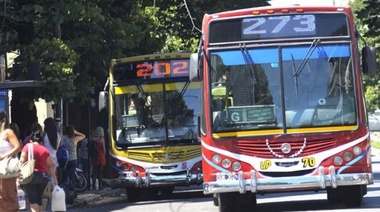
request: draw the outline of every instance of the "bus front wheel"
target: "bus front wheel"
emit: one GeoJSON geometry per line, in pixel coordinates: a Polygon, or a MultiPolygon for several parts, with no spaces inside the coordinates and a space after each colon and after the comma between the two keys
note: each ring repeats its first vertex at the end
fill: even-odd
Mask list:
{"type": "Polygon", "coordinates": [[[343,191],[343,202],[345,206],[349,208],[353,208],[360,207],[362,203],[363,197],[365,193],[364,192],[365,186],[356,185],[354,186],[346,186],[342,187],[343,191]]]}
{"type": "Polygon", "coordinates": [[[338,188],[327,188],[327,197],[328,201],[332,204],[341,203],[343,198],[343,194],[342,189],[338,188]]]}
{"type": "Polygon", "coordinates": [[[234,211],[245,212],[254,211],[256,207],[257,202],[256,199],[256,194],[254,193],[248,192],[244,194],[234,193],[222,193],[218,194],[218,200],[219,212],[236,212],[234,211]]]}

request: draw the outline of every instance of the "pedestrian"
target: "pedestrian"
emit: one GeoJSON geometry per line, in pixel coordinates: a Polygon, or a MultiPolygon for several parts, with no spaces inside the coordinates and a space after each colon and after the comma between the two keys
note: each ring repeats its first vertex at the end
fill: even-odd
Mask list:
{"type": "Polygon", "coordinates": [[[42,126],[37,122],[36,122],[32,124],[30,134],[24,138],[23,142],[23,146],[24,146],[31,141],[32,132],[37,131],[35,130],[40,130],[38,131],[42,132],[42,126]]]}
{"type": "MultiPolygon", "coordinates": [[[[106,163],[105,154],[105,147],[104,132],[103,128],[99,126],[94,130],[93,135],[90,142],[96,142],[96,147],[99,152],[99,154],[95,157],[90,158],[92,169],[92,188],[96,189],[96,180],[98,180],[98,189],[101,190],[103,189],[103,181],[102,183],[103,175],[103,168],[106,163]]],[[[88,155],[91,155],[90,151],[88,155]]]]}
{"type": "MultiPolygon", "coordinates": [[[[55,165],[56,171],[60,177],[60,174],[58,168],[58,162],[56,154],[57,150],[60,145],[61,141],[61,137],[59,133],[55,122],[53,118],[49,117],[44,120],[44,121],[43,144],[49,152],[50,156],[53,161],[55,165]]],[[[52,188],[56,185],[52,183],[52,188]]],[[[52,178],[51,181],[53,181],[52,178]]]]}
{"type": "Polygon", "coordinates": [[[88,138],[86,137],[81,141],[80,148],[80,155],[79,160],[78,162],[82,165],[82,169],[84,176],[85,174],[86,179],[89,179],[90,173],[91,173],[89,161],[88,149],[87,146],[88,142],[88,138]]]}
{"type": "Polygon", "coordinates": [[[79,142],[85,138],[85,135],[82,133],[77,131],[73,125],[67,125],[65,129],[65,134],[63,137],[63,145],[65,145],[67,149],[69,154],[68,163],[66,167],[66,169],[63,169],[62,176],[62,183],[66,183],[68,179],[73,183],[75,183],[75,173],[77,166],[77,146],[78,142],[79,142]]]}
{"type": "MultiPolygon", "coordinates": [[[[20,143],[20,150],[22,147],[22,140],[20,138],[19,132],[20,134],[20,132],[18,124],[14,122],[12,122],[9,124],[9,128],[12,129],[17,138],[17,139],[20,143]]],[[[21,152],[19,152],[18,154],[18,158],[20,156],[21,152]]]]}
{"type": "Polygon", "coordinates": [[[29,202],[30,206],[30,210],[33,212],[41,212],[43,203],[43,194],[46,187],[49,181],[49,177],[53,178],[54,185],[58,185],[58,180],[55,172],[56,168],[51,156],[47,148],[43,146],[43,138],[40,130],[35,130],[32,134],[30,143],[29,143],[23,147],[20,159],[20,163],[25,163],[28,159],[28,145],[32,145],[33,149],[33,157],[35,161],[35,164],[32,181],[26,184],[22,185],[22,188],[25,192],[29,202]]]}
{"type": "MultiPolygon", "coordinates": [[[[17,137],[12,129],[10,129],[9,123],[9,119],[8,114],[4,111],[0,109],[0,160],[3,160],[4,158],[16,156],[20,152],[21,146],[19,141],[17,137]]],[[[17,195],[17,189],[16,185],[17,181],[17,177],[10,178],[0,178],[0,211],[8,211],[10,212],[15,211],[19,211],[19,207],[17,195]]]]}

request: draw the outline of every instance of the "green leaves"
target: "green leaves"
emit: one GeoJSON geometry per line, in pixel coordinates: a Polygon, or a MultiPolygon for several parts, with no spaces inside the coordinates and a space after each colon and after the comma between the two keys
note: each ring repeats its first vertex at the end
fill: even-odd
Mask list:
{"type": "MultiPolygon", "coordinates": [[[[377,56],[378,66],[379,66],[380,56],[379,52],[380,52],[380,2],[368,0],[364,1],[356,0],[350,4],[355,11],[357,24],[357,28],[360,34],[364,36],[364,39],[367,45],[375,47],[377,50],[377,56]]],[[[380,73],[378,73],[374,76],[369,77],[367,76],[363,76],[363,81],[365,92],[366,102],[366,106],[369,111],[372,112],[379,108],[380,108],[380,73]]],[[[363,47],[364,43],[360,46],[363,47]]]]}
{"type": "Polygon", "coordinates": [[[81,103],[85,103],[93,87],[103,89],[108,73],[108,69],[111,59],[160,52],[168,52],[183,51],[194,52],[197,47],[200,34],[194,27],[201,28],[203,14],[246,7],[265,5],[266,0],[245,1],[247,0],[223,1],[200,0],[186,1],[187,7],[190,11],[196,26],[192,25],[184,0],[110,0],[106,1],[94,0],[42,0],[38,1],[8,1],[4,7],[0,7],[0,15],[3,21],[0,33],[9,35],[6,44],[6,49],[21,52],[15,62],[21,67],[21,74],[17,75],[12,69],[7,70],[11,75],[11,80],[21,80],[26,79],[29,64],[40,64],[41,78],[47,85],[34,93],[34,98],[43,98],[49,101],[62,99],[75,99],[81,103]]]}

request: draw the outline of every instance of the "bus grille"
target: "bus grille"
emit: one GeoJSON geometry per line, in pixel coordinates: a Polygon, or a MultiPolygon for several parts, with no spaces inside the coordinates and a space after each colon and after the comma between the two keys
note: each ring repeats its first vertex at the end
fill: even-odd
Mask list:
{"type": "Polygon", "coordinates": [[[272,158],[279,155],[285,158],[296,157],[300,157],[321,152],[332,148],[335,146],[337,141],[336,138],[326,138],[322,139],[317,137],[313,138],[308,138],[305,142],[304,137],[298,137],[291,140],[289,139],[285,140],[280,138],[276,138],[273,140],[269,140],[268,142],[264,140],[239,140],[234,142],[235,148],[239,154],[241,154],[263,158],[272,158]],[[283,143],[287,143],[291,145],[292,149],[289,153],[285,154],[281,152],[281,146],[283,143]]]}
{"type": "Polygon", "coordinates": [[[174,162],[179,162],[184,161],[201,156],[201,150],[199,145],[198,147],[194,147],[188,148],[190,147],[176,148],[163,148],[155,149],[143,150],[139,151],[137,150],[130,150],[128,156],[128,158],[135,160],[147,162],[159,163],[174,162]]]}

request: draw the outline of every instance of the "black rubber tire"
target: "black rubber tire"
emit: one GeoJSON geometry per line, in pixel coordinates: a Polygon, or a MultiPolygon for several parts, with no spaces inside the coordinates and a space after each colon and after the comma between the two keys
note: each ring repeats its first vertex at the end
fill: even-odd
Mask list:
{"type": "Polygon", "coordinates": [[[219,195],[218,193],[218,198],[219,212],[232,212],[236,211],[236,206],[237,200],[236,195],[237,197],[238,193],[220,193],[219,195]]]}
{"type": "Polygon", "coordinates": [[[140,200],[141,199],[140,194],[139,188],[128,188],[126,189],[127,193],[128,201],[131,202],[136,202],[140,200]]]}
{"type": "Polygon", "coordinates": [[[174,186],[167,186],[169,187],[164,187],[160,188],[161,194],[164,195],[168,195],[172,194],[175,188],[174,186]]]}
{"type": "Polygon", "coordinates": [[[341,203],[343,200],[343,196],[342,189],[340,188],[332,189],[334,188],[327,188],[327,198],[330,204],[332,204],[341,203]]]}
{"type": "Polygon", "coordinates": [[[343,201],[344,205],[348,208],[356,208],[361,207],[362,202],[363,198],[363,190],[362,186],[358,185],[354,186],[348,186],[342,187],[343,191],[343,201]]]}

